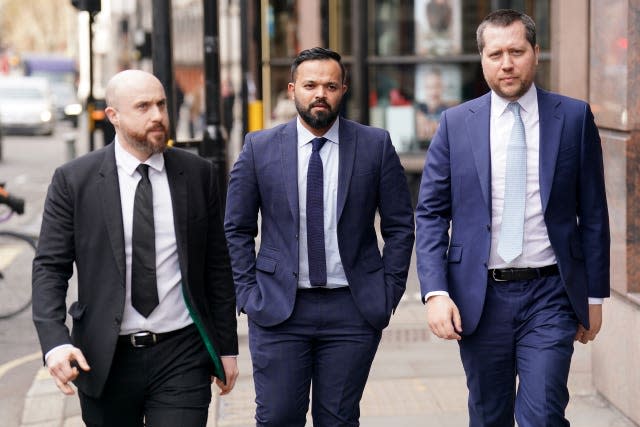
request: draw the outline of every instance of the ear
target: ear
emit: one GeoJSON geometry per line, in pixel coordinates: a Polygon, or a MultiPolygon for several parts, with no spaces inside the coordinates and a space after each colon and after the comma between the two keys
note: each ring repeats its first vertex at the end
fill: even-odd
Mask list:
{"type": "Polygon", "coordinates": [[[119,125],[118,112],[112,107],[108,107],[104,110],[107,117],[114,127],[119,125]]]}
{"type": "Polygon", "coordinates": [[[287,88],[288,95],[290,99],[294,99],[294,97],[295,83],[291,82],[289,82],[287,88]]]}

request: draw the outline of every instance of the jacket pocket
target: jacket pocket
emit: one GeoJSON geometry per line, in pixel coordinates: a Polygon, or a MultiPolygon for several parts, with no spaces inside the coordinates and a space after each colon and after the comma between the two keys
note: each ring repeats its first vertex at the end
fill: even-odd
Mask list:
{"type": "Polygon", "coordinates": [[[275,272],[278,262],[279,256],[279,252],[275,250],[268,247],[261,247],[258,254],[256,258],[256,269],[266,273],[272,274],[275,272]]]}

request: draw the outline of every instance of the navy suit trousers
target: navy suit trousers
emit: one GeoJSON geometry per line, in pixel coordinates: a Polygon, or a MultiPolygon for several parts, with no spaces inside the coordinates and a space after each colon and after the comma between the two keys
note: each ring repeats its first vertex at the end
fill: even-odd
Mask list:
{"type": "Polygon", "coordinates": [[[257,407],[256,426],[291,427],[304,427],[309,406],[309,394],[312,387],[312,414],[314,427],[359,426],[359,404],[381,336],[381,331],[372,327],[359,312],[348,288],[331,289],[316,288],[298,291],[293,313],[287,320],[276,326],[262,327],[249,319],[249,342],[252,358],[257,407]]]}
{"type": "Polygon", "coordinates": [[[505,427],[514,425],[514,415],[520,427],[570,426],[563,414],[569,400],[567,383],[575,335],[579,325],[559,275],[527,281],[498,282],[489,280],[483,313],[476,331],[459,342],[462,362],[466,373],[469,392],[469,405],[470,427],[505,427]],[[518,380],[518,386],[516,391],[516,376],[518,380]]]}

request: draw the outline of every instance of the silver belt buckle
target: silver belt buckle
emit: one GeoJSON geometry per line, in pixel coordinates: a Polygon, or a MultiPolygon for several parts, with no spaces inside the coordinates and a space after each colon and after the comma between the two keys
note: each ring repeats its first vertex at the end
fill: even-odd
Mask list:
{"type": "Polygon", "coordinates": [[[502,279],[498,279],[496,276],[496,270],[498,269],[493,269],[491,272],[492,279],[497,282],[505,282],[509,280],[502,279]]]}
{"type": "Polygon", "coordinates": [[[130,339],[131,343],[134,348],[141,348],[145,347],[145,345],[137,343],[137,338],[140,338],[150,336],[152,337],[153,344],[156,344],[157,340],[156,336],[155,334],[148,331],[144,331],[140,332],[134,333],[130,335],[130,339]]]}

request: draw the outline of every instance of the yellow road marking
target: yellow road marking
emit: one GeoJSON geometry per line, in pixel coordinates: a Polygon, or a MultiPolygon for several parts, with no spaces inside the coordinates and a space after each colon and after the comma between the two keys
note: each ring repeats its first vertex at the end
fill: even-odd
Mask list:
{"type": "Polygon", "coordinates": [[[20,357],[0,365],[0,378],[2,378],[6,373],[15,368],[21,365],[38,359],[42,357],[42,352],[36,352],[31,354],[20,357]]]}

